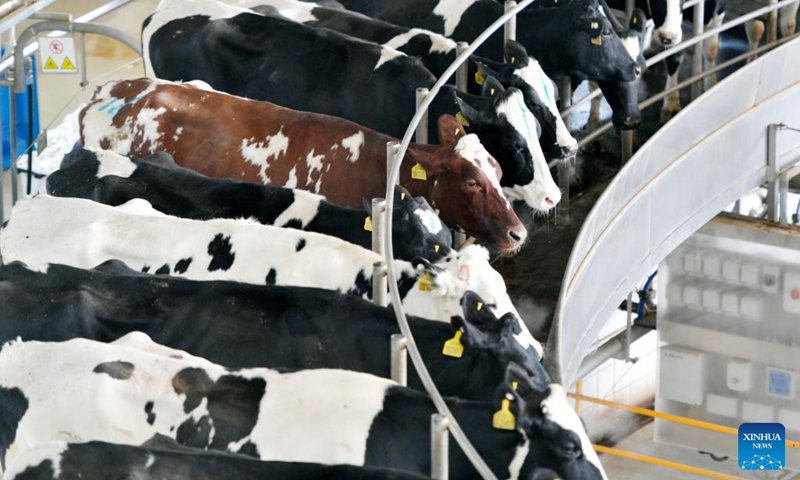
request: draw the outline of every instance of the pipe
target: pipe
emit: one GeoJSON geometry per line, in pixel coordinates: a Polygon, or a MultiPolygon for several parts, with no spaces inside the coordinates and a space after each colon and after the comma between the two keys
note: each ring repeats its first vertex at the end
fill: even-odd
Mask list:
{"type": "Polygon", "coordinates": [[[385,227],[385,219],[386,203],[385,199],[376,198],[372,200],[370,220],[372,225],[372,233],[371,237],[372,243],[372,250],[385,258],[386,258],[385,252],[383,251],[380,237],[385,227]]]}
{"type": "MultiPolygon", "coordinates": [[[[516,40],[516,15],[514,15],[509,18],[504,27],[504,43],[509,40],[516,40]]],[[[506,0],[504,4],[505,12],[508,12],[514,8],[517,4],[515,0],[506,0]]]]}
{"type": "MultiPolygon", "coordinates": [[[[468,86],[468,66],[466,62],[460,65],[457,71],[456,78],[456,88],[461,91],[467,92],[468,86]]],[[[456,52],[458,56],[470,46],[467,42],[457,42],[456,52]]]]}
{"type": "MultiPolygon", "coordinates": [[[[703,34],[704,26],[704,10],[705,2],[700,2],[693,7],[693,34],[695,37],[703,34]]],[[[695,48],[695,52],[693,56],[692,73],[693,76],[699,75],[703,69],[703,60],[704,54],[702,46],[700,43],[700,48],[695,48]]],[[[697,82],[692,85],[691,94],[692,101],[702,94],[702,82],[697,82]]]]}
{"type": "MultiPolygon", "coordinates": [[[[641,321],[643,317],[644,311],[644,307],[645,301],[643,297],[641,297],[637,307],[637,321],[641,321]]],[[[649,289],[652,282],[658,273],[657,268],[647,279],[643,287],[642,292],[646,293],[649,289]]]]}
{"type": "MultiPolygon", "coordinates": [[[[33,77],[33,68],[35,68],[29,56],[28,58],[27,91],[28,125],[27,132],[28,147],[27,152],[28,163],[27,167],[26,194],[31,196],[32,186],[32,179],[33,149],[34,139],[33,134],[34,124],[33,77]]],[[[14,182],[17,182],[16,177],[14,177],[14,182]]]]}
{"type": "MultiPolygon", "coordinates": [[[[9,120],[10,148],[11,164],[10,166],[12,179],[11,183],[12,191],[12,206],[15,205],[18,199],[18,183],[16,163],[17,159],[17,119],[16,94],[13,89],[9,89],[9,120]]],[[[21,70],[15,70],[14,75],[16,81],[17,76],[25,80],[24,67],[24,63],[21,70]],[[21,71],[21,74],[16,73],[21,71]]]]}
{"type": "MultiPolygon", "coordinates": [[[[416,143],[425,144],[429,143],[428,135],[429,119],[428,111],[425,109],[422,119],[417,126],[415,139],[416,143]]],[[[416,89],[416,108],[419,109],[429,92],[428,88],[420,87],[416,89]]]]}
{"type": "Polygon", "coordinates": [[[449,470],[448,459],[449,455],[448,418],[444,415],[436,413],[431,416],[431,477],[436,480],[449,480],[449,470]]]}
{"type": "Polygon", "coordinates": [[[373,263],[372,285],[373,303],[380,306],[388,306],[387,297],[388,277],[387,273],[388,269],[386,262],[381,261],[373,263]]]}
{"type": "Polygon", "coordinates": [[[621,164],[624,165],[632,157],[633,151],[633,130],[623,130],[620,132],[621,148],[621,164]]]}
{"type": "MultiPolygon", "coordinates": [[[[386,143],[387,144],[387,191],[391,181],[391,172],[393,171],[395,163],[401,163],[402,159],[398,155],[400,148],[400,144],[395,141],[391,141],[386,143]]],[[[393,198],[393,195],[387,195],[387,199],[393,198]]],[[[395,183],[399,185],[399,176],[395,183]]],[[[387,201],[386,209],[388,210],[389,206],[387,201]]]]}
{"type": "Polygon", "coordinates": [[[740,480],[740,477],[737,477],[683,464],[675,462],[660,459],[618,449],[599,445],[593,445],[597,452],[604,453],[642,462],[661,466],[678,470],[706,477],[725,480],[740,480]]]}
{"type": "Polygon", "coordinates": [[[561,160],[556,160],[557,164],[557,168],[559,185],[562,195],[561,199],[556,208],[556,213],[555,220],[557,224],[566,225],[568,224],[570,219],[569,215],[570,211],[570,188],[569,190],[571,177],[570,172],[570,166],[569,162],[575,157],[561,160]]]}
{"type": "MultiPolygon", "coordinates": [[[[61,21],[44,21],[30,26],[23,31],[18,38],[14,51],[14,72],[19,72],[23,71],[25,58],[24,51],[26,45],[39,34],[43,32],[57,30],[91,33],[106,36],[117,40],[130,48],[141,56],[141,43],[125,33],[110,27],[87,23],[73,23],[61,21]]],[[[21,93],[25,91],[24,78],[18,75],[14,75],[14,92],[21,93]]]]}
{"type": "MultiPolygon", "coordinates": [[[[624,352],[627,335],[626,331],[622,331],[604,343],[593,352],[585,357],[580,366],[575,378],[584,378],[589,375],[607,361],[618,356],[624,352]]],[[[653,330],[636,324],[632,324],[630,332],[630,342],[631,344],[653,330]]]]}
{"type": "Polygon", "coordinates": [[[390,372],[392,380],[403,386],[407,386],[407,375],[408,343],[405,337],[401,334],[392,334],[390,338],[391,360],[391,370],[390,372]]]}

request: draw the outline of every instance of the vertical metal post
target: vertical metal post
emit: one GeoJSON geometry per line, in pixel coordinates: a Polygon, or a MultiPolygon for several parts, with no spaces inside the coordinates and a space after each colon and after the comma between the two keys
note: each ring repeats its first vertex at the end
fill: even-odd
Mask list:
{"type": "MultiPolygon", "coordinates": [[[[693,36],[703,35],[704,27],[704,1],[699,1],[693,8],[693,36]]],[[[704,48],[704,42],[699,43],[701,44],[696,45],[693,56],[692,71],[692,76],[696,78],[703,70],[704,48]]],[[[691,85],[691,97],[693,101],[702,94],[703,86],[703,81],[697,81],[691,85]]]]}
{"type": "Polygon", "coordinates": [[[767,218],[772,221],[779,221],[778,212],[779,180],[777,170],[776,137],[778,128],[778,124],[768,124],[767,152],[767,182],[768,186],[767,201],[767,218]]]}
{"type": "Polygon", "coordinates": [[[34,65],[31,57],[28,57],[26,64],[28,69],[26,81],[27,85],[26,89],[27,93],[27,139],[28,143],[27,154],[28,164],[27,164],[26,187],[25,193],[29,196],[32,190],[32,183],[33,171],[32,173],[34,139],[33,134],[34,122],[33,73],[34,65]]]}
{"type": "Polygon", "coordinates": [[[85,33],[81,32],[79,37],[80,39],[80,65],[81,81],[80,85],[82,88],[88,85],[87,70],[86,50],[85,39],[85,33]]]}
{"type": "Polygon", "coordinates": [[[382,261],[373,263],[372,285],[373,289],[373,303],[380,306],[387,306],[388,304],[387,298],[388,284],[388,267],[386,263],[382,261]]]}
{"type": "MultiPolygon", "coordinates": [[[[626,0],[625,7],[625,17],[629,22],[632,17],[635,6],[636,0],[626,0]]],[[[608,15],[610,15],[613,13],[611,12],[604,12],[608,15]]]]}
{"type": "Polygon", "coordinates": [[[407,363],[408,357],[407,352],[408,342],[405,336],[401,334],[394,334],[390,336],[391,348],[391,379],[399,384],[403,386],[407,386],[407,363]]]}
{"type": "MultiPolygon", "coordinates": [[[[768,44],[777,41],[777,30],[778,10],[773,10],[768,13],[767,19],[766,32],[766,41],[768,44]]],[[[767,5],[771,6],[776,4],[778,0],[769,0],[767,5]]]]}
{"type": "Polygon", "coordinates": [[[431,477],[436,480],[448,480],[449,476],[449,467],[448,463],[449,449],[449,439],[448,420],[446,416],[436,413],[431,416],[431,477]]]}
{"type": "Polygon", "coordinates": [[[621,161],[622,165],[626,164],[632,155],[633,141],[633,130],[621,130],[620,134],[621,142],[621,161]]]}
{"type": "MultiPolygon", "coordinates": [[[[504,26],[504,40],[516,40],[516,16],[511,16],[504,26]]],[[[505,13],[517,6],[517,2],[513,0],[506,0],[504,4],[505,8],[505,13]]]]}
{"type": "MultiPolygon", "coordinates": [[[[427,144],[428,140],[429,123],[428,112],[426,111],[416,129],[415,138],[416,143],[427,144]]],[[[429,89],[422,87],[416,89],[416,108],[418,109],[429,93],[429,89]]]]}
{"type": "MultiPolygon", "coordinates": [[[[16,162],[17,157],[16,153],[17,147],[17,130],[16,126],[17,122],[16,107],[16,94],[13,88],[9,88],[9,110],[10,116],[9,120],[10,146],[11,168],[12,206],[16,204],[18,197],[18,184],[16,162]]],[[[12,75],[23,75],[26,73],[24,72],[13,72],[12,75]]]]}
{"type": "Polygon", "coordinates": [[[788,193],[789,179],[786,173],[781,173],[779,181],[779,209],[780,225],[784,227],[788,225],[788,215],[787,211],[788,193]]]}
{"type": "MultiPolygon", "coordinates": [[[[395,160],[399,162],[402,159],[396,159],[400,146],[399,142],[391,141],[387,143],[387,181],[388,182],[389,174],[392,170],[395,160]]],[[[397,184],[400,184],[400,177],[398,174],[397,184]]]]}
{"type": "Polygon", "coordinates": [[[386,256],[383,247],[382,239],[385,226],[386,213],[386,200],[377,198],[372,200],[371,216],[372,228],[372,250],[385,258],[386,256]]]}
{"type": "MultiPolygon", "coordinates": [[[[461,91],[466,92],[468,88],[468,67],[469,61],[464,61],[459,67],[456,73],[456,88],[461,91]]],[[[469,47],[469,43],[465,42],[458,42],[456,50],[458,56],[469,47]]]]}
{"type": "Polygon", "coordinates": [[[564,225],[569,224],[570,194],[569,190],[571,177],[570,173],[570,162],[574,160],[574,157],[566,159],[557,162],[557,167],[559,187],[561,191],[561,200],[556,207],[556,223],[564,225]]]}
{"type": "MultiPolygon", "coordinates": [[[[572,104],[572,97],[571,78],[568,76],[564,76],[561,80],[559,91],[559,109],[563,110],[568,107],[572,104]]],[[[570,115],[562,116],[567,128],[571,130],[570,119],[570,115]]]]}

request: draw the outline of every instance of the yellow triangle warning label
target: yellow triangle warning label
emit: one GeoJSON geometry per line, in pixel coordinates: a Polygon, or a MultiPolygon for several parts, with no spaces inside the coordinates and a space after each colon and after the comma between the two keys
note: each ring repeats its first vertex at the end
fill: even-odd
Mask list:
{"type": "Polygon", "coordinates": [[[75,70],[76,68],[74,64],[70,61],[69,57],[65,57],[62,63],[61,68],[63,70],[75,70]]]}
{"type": "Polygon", "coordinates": [[[59,68],[52,58],[53,57],[48,57],[43,68],[46,70],[58,70],[59,68]]]}

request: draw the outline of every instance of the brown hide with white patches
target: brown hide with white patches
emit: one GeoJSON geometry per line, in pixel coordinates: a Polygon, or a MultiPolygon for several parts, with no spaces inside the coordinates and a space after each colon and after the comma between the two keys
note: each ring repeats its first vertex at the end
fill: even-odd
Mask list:
{"type": "MultiPolygon", "coordinates": [[[[98,89],[93,100],[80,114],[81,136],[84,146],[108,149],[123,155],[146,156],[162,150],[170,153],[178,164],[212,177],[237,179],[310,190],[325,196],[334,203],[359,208],[363,198],[383,197],[386,189],[386,143],[395,139],[336,117],[287,109],[267,102],[250,100],[189,85],[149,79],[112,82],[98,89]]],[[[503,253],[514,253],[524,241],[527,233],[499,187],[500,167],[490,156],[481,163],[472,158],[465,159],[456,152],[458,147],[470,142],[457,120],[449,115],[439,118],[441,145],[411,145],[401,167],[401,183],[415,196],[423,196],[432,203],[446,223],[464,228],[467,232],[503,253]],[[411,170],[417,163],[425,167],[426,179],[412,179],[411,170]]]]}

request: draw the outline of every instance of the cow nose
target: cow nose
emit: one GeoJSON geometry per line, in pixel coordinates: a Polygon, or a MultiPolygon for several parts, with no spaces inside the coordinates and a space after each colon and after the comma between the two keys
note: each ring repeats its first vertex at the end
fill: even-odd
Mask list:
{"type": "Polygon", "coordinates": [[[568,158],[576,155],[578,148],[577,142],[576,144],[568,146],[563,146],[559,147],[559,154],[560,158],[568,158]]]}
{"type": "Polygon", "coordinates": [[[554,199],[550,197],[546,197],[543,199],[543,203],[546,210],[548,210],[554,207],[558,202],[558,200],[554,200],[554,199]]]}
{"type": "Polygon", "coordinates": [[[508,233],[511,239],[516,243],[520,243],[524,241],[527,236],[527,231],[523,228],[515,231],[512,228],[508,233]]]}
{"type": "Polygon", "coordinates": [[[663,45],[667,46],[676,43],[677,37],[676,35],[672,34],[661,34],[660,37],[660,41],[663,45]]]}
{"type": "Polygon", "coordinates": [[[634,129],[638,127],[641,121],[641,117],[639,116],[630,116],[626,118],[625,118],[622,129],[627,130],[634,129]]]}
{"type": "Polygon", "coordinates": [[[641,75],[642,71],[641,67],[637,64],[634,67],[634,73],[636,77],[639,77],[641,75]]]}

